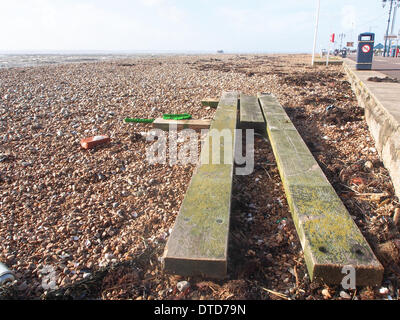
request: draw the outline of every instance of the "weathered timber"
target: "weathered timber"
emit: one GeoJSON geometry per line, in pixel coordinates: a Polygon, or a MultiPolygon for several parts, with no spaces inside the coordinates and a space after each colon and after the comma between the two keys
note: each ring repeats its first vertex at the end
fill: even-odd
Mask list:
{"type": "MultiPolygon", "coordinates": [[[[336,60],[329,60],[329,65],[343,65],[343,60],[339,60],[335,59],[336,60]]],[[[326,59],[324,60],[316,60],[314,61],[314,65],[326,65],[326,59]]]]}
{"type": "Polygon", "coordinates": [[[216,108],[218,107],[219,101],[218,99],[207,98],[201,101],[202,105],[207,107],[216,108]]]}
{"type": "Polygon", "coordinates": [[[195,129],[193,130],[209,129],[209,128],[211,124],[211,120],[166,120],[162,118],[157,118],[153,123],[153,127],[156,128],[160,129],[164,131],[169,131],[170,129],[170,125],[174,126],[175,127],[179,130],[186,129],[195,129]]]}
{"type": "Polygon", "coordinates": [[[166,272],[187,276],[201,275],[213,278],[225,278],[227,274],[227,256],[230,219],[233,170],[233,164],[237,116],[238,98],[236,93],[224,93],[221,98],[213,121],[210,128],[209,134],[204,143],[201,154],[201,162],[193,176],[178,215],[164,253],[164,268],[166,272]],[[230,137],[227,144],[217,143],[222,148],[218,151],[221,156],[221,164],[212,164],[213,133],[223,131],[230,137]],[[226,162],[224,156],[225,151],[228,156],[226,162]],[[210,158],[209,164],[205,159],[210,158]]]}
{"type": "Polygon", "coordinates": [[[344,266],[352,266],[356,270],[356,285],[379,285],[382,281],[384,269],[375,256],[371,248],[363,236],[346,209],[284,110],[274,96],[261,96],[260,102],[267,124],[267,131],[279,169],[281,177],[295,225],[302,245],[309,274],[312,280],[321,280],[330,284],[341,284],[346,274],[342,273],[344,266]]]}
{"type": "Polygon", "coordinates": [[[259,102],[256,96],[250,96],[241,94],[240,101],[240,129],[254,129],[256,132],[261,134],[265,133],[265,129],[266,127],[264,117],[260,107],[259,102]]]}

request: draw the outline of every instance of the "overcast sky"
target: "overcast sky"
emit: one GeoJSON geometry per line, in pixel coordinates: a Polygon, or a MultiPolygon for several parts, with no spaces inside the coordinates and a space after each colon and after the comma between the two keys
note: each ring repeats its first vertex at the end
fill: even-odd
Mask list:
{"type": "MultiPolygon", "coordinates": [[[[311,52],[314,32],[317,0],[132,0],[0,0],[0,51],[6,52],[25,51],[87,51],[91,50],[110,51],[168,51],[181,52],[192,51],[197,52],[223,50],[227,52],[311,52]]],[[[358,33],[371,31],[376,32],[378,43],[383,41],[388,15],[388,5],[382,9],[382,0],[321,0],[321,8],[318,49],[327,47],[330,33],[346,33],[345,41],[355,41],[358,33]]],[[[396,35],[400,25],[400,9],[397,18],[396,35]]]]}

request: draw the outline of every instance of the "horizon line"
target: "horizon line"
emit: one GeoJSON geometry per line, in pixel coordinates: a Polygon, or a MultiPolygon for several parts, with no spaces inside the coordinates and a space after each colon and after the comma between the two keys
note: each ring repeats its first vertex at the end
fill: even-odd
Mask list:
{"type": "Polygon", "coordinates": [[[50,54],[62,55],[69,54],[107,54],[114,55],[119,54],[124,55],[139,54],[311,54],[311,52],[299,51],[277,51],[273,50],[269,51],[265,51],[261,50],[257,51],[224,50],[222,49],[218,50],[87,50],[83,49],[69,50],[49,50],[45,49],[41,50],[31,50],[0,50],[0,55],[11,55],[34,54],[39,54],[43,55],[50,54]],[[221,50],[224,52],[220,53],[221,50]]]}

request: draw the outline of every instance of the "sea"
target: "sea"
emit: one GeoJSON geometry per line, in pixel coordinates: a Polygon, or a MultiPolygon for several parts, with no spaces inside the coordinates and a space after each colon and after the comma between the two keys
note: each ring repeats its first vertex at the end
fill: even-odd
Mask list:
{"type": "Polygon", "coordinates": [[[97,55],[93,54],[28,54],[0,54],[0,69],[9,68],[42,66],[60,64],[86,62],[97,62],[133,58],[137,58],[145,55],[140,55],[136,54],[134,55],[128,54],[124,55],[114,54],[101,54],[97,55]]]}
{"type": "Polygon", "coordinates": [[[129,59],[148,57],[170,56],[177,55],[198,55],[215,53],[217,52],[203,51],[183,51],[181,52],[165,50],[154,51],[114,51],[110,52],[104,51],[80,51],[42,52],[22,52],[0,51],[0,68],[30,67],[37,66],[42,66],[60,64],[86,62],[97,62],[114,60],[129,59]]]}

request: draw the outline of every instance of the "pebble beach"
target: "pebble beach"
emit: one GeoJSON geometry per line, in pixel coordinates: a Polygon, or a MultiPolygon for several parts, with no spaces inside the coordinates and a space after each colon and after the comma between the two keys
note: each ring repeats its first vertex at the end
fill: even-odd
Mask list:
{"type": "Polygon", "coordinates": [[[340,65],[311,68],[309,55],[226,55],[194,55],[121,57],[104,61],[85,61],[37,66],[12,67],[0,69],[0,261],[15,272],[16,281],[6,295],[16,298],[38,299],[48,297],[50,292],[58,290],[61,296],[80,291],[74,298],[115,299],[346,299],[377,299],[398,296],[400,249],[400,234],[392,222],[393,215],[400,206],[387,172],[379,158],[363,115],[340,65]],[[343,293],[341,289],[323,284],[311,284],[308,278],[301,247],[288,207],[273,154],[268,141],[256,138],[256,170],[251,176],[234,178],[235,185],[230,250],[229,279],[222,281],[178,277],[163,273],[160,259],[196,165],[149,164],[146,160],[146,151],[150,144],[145,136],[153,127],[149,124],[126,124],[124,118],[160,118],[164,114],[190,113],[194,119],[212,119],[216,110],[200,105],[204,98],[218,98],[223,91],[238,91],[254,95],[260,92],[273,92],[284,107],[340,197],[385,267],[385,295],[380,294],[379,288],[361,288],[356,292],[343,293]],[[81,139],[98,135],[109,135],[111,143],[92,150],[83,150],[80,145],[81,139]],[[78,289],[86,281],[92,281],[91,292],[78,289]],[[382,198],[361,197],[357,194],[380,194],[382,198]],[[129,264],[136,259],[146,259],[134,267],[129,264]],[[330,105],[335,105],[335,110],[327,114],[330,105]]]}

